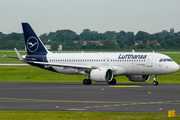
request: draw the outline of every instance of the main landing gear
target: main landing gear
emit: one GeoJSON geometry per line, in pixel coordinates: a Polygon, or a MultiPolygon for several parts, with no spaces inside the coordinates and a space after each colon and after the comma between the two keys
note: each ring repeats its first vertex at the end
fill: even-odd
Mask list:
{"type": "Polygon", "coordinates": [[[155,86],[159,84],[156,78],[157,76],[156,75],[152,75],[154,81],[153,84],[155,86]]]}
{"type": "Polygon", "coordinates": [[[83,81],[84,86],[85,85],[91,85],[92,83],[91,78],[90,80],[88,75],[86,80],[85,78],[83,81]]]}
{"type": "MultiPolygon", "coordinates": [[[[90,77],[88,75],[86,80],[85,78],[83,81],[84,86],[85,85],[91,85],[92,84],[92,80],[88,78],[90,77]]],[[[116,83],[116,79],[111,80],[113,81],[108,82],[109,85],[115,85],[116,83]]]]}
{"type": "Polygon", "coordinates": [[[91,79],[84,79],[83,82],[84,85],[91,85],[92,82],[91,79]]]}
{"type": "Polygon", "coordinates": [[[116,79],[111,80],[113,81],[108,82],[109,85],[115,85],[116,83],[116,79]]]}

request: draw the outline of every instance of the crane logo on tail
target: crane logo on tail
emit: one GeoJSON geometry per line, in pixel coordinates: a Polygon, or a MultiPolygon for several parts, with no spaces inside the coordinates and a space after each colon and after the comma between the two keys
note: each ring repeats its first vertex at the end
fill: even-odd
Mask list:
{"type": "Polygon", "coordinates": [[[32,36],[28,38],[30,39],[27,40],[27,48],[30,52],[34,52],[38,49],[39,45],[39,43],[36,37],[32,36]]]}

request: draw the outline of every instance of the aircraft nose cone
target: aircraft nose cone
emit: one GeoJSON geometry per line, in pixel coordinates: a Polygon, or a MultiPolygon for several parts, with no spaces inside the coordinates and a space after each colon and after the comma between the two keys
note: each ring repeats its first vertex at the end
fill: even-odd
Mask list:
{"type": "Polygon", "coordinates": [[[179,70],[179,66],[180,65],[177,64],[173,65],[172,71],[175,72],[177,72],[179,70]]]}

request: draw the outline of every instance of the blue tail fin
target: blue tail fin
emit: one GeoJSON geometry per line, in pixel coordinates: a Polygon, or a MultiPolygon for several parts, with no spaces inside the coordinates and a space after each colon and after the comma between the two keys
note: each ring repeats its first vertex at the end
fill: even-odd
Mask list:
{"type": "Polygon", "coordinates": [[[28,56],[29,55],[46,55],[48,51],[43,44],[41,40],[37,36],[29,24],[30,23],[22,23],[22,25],[24,36],[26,47],[28,56]]]}

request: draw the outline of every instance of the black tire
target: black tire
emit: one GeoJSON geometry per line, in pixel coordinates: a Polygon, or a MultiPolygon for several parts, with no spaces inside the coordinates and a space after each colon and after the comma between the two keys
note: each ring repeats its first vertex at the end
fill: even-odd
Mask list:
{"type": "Polygon", "coordinates": [[[159,84],[158,81],[154,81],[153,84],[155,86],[159,84]]]}
{"type": "Polygon", "coordinates": [[[114,86],[116,83],[116,79],[114,79],[114,84],[113,82],[114,86]]]}
{"type": "Polygon", "coordinates": [[[157,80],[156,83],[157,86],[159,84],[157,80]]]}
{"type": "Polygon", "coordinates": [[[91,85],[92,83],[91,79],[88,79],[88,85],[91,85]]]}
{"type": "Polygon", "coordinates": [[[83,82],[84,85],[87,85],[88,84],[88,80],[86,79],[84,79],[83,82]]]}
{"type": "Polygon", "coordinates": [[[111,80],[113,81],[108,82],[109,85],[115,85],[116,83],[116,79],[111,80]]]}
{"type": "Polygon", "coordinates": [[[89,79],[84,79],[83,82],[84,85],[91,85],[92,81],[89,79]]]}

